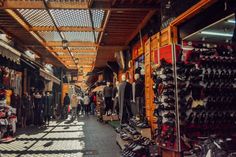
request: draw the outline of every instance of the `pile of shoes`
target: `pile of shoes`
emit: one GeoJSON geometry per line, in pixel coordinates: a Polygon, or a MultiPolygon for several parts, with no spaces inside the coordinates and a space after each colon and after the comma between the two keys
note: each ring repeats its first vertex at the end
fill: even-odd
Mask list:
{"type": "Polygon", "coordinates": [[[184,157],[204,157],[208,156],[217,157],[232,157],[236,156],[236,148],[235,144],[232,139],[228,138],[227,139],[213,138],[211,137],[204,140],[196,142],[193,147],[193,148],[188,151],[184,151],[184,157]]]}
{"type": "Polygon", "coordinates": [[[133,140],[129,142],[129,143],[125,145],[125,149],[122,152],[122,157],[148,157],[149,155],[149,147],[150,145],[154,145],[154,144],[149,138],[143,137],[141,135],[138,135],[134,136],[133,140]]]}
{"type": "Polygon", "coordinates": [[[121,139],[125,141],[129,141],[132,140],[134,136],[140,135],[140,134],[135,128],[130,126],[131,125],[126,124],[122,124],[121,127],[115,129],[116,132],[120,134],[121,139]]]}
{"type": "Polygon", "coordinates": [[[139,132],[132,126],[127,124],[123,124],[120,126],[121,127],[116,129],[116,132],[119,133],[121,139],[127,142],[126,143],[124,146],[125,147],[122,151],[122,157],[148,157],[149,151],[149,147],[150,145],[154,145],[155,143],[148,138],[147,137],[143,137],[140,132],[139,132]]]}
{"type": "Polygon", "coordinates": [[[175,89],[173,73],[172,64],[168,63],[163,59],[161,61],[161,67],[155,70],[154,71],[152,75],[153,83],[154,81],[153,90],[155,95],[154,98],[154,102],[156,105],[156,110],[155,108],[153,115],[158,118],[157,119],[157,128],[155,131],[155,135],[154,135],[161,146],[171,147],[173,148],[175,144],[176,134],[176,127],[175,122],[176,117],[175,112],[176,108],[175,103],[175,89]]]}
{"type": "Polygon", "coordinates": [[[148,121],[147,119],[142,119],[144,120],[139,119],[139,120],[135,118],[131,118],[129,121],[129,125],[134,126],[132,127],[145,128],[150,128],[150,124],[149,126],[148,121]]]}

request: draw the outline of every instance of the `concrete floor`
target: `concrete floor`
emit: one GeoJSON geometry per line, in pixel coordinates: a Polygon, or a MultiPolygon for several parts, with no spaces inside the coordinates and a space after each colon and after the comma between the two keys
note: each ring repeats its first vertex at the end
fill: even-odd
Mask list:
{"type": "Polygon", "coordinates": [[[54,121],[50,123],[49,127],[40,129],[34,127],[30,127],[26,129],[18,130],[17,135],[15,141],[7,144],[3,143],[0,144],[0,157],[39,157],[98,157],[120,157],[120,150],[116,143],[115,138],[115,131],[111,126],[97,122],[96,118],[92,116],[87,117],[80,117],[78,121],[76,120],[70,123],[63,121],[58,122],[54,121]]]}

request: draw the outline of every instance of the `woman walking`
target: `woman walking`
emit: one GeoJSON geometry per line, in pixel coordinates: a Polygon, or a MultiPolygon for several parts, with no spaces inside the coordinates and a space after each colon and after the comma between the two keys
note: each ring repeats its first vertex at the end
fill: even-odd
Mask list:
{"type": "Polygon", "coordinates": [[[76,120],[74,119],[77,118],[77,113],[76,109],[77,111],[78,100],[76,95],[74,94],[73,94],[71,99],[71,103],[72,111],[71,112],[72,120],[76,120]]]}
{"type": "Polygon", "coordinates": [[[95,115],[96,103],[96,94],[94,93],[92,93],[90,101],[91,101],[91,107],[90,105],[91,109],[91,114],[94,115],[95,115]]]}
{"type": "Polygon", "coordinates": [[[86,115],[89,115],[89,109],[90,99],[87,93],[84,98],[84,102],[85,112],[86,115]]]}

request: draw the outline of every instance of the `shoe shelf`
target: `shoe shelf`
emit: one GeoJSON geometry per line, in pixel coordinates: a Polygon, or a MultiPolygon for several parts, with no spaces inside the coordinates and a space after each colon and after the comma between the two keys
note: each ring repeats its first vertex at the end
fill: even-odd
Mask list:
{"type": "Polygon", "coordinates": [[[153,83],[154,98],[153,103],[154,101],[155,107],[153,115],[155,118],[157,125],[157,127],[154,132],[154,136],[159,147],[169,150],[177,152],[179,150],[178,145],[178,138],[179,140],[178,131],[178,118],[176,96],[176,88],[175,83],[176,85],[175,74],[175,64],[174,66],[173,62],[175,59],[172,53],[173,48],[172,44],[164,47],[159,50],[160,62],[159,61],[160,66],[153,70],[152,76],[154,84],[153,83]]]}
{"type": "Polygon", "coordinates": [[[200,141],[198,137],[211,137],[213,134],[219,137],[232,137],[232,135],[236,133],[236,109],[235,105],[236,97],[236,57],[233,51],[225,47],[214,47],[210,48],[202,47],[196,47],[192,50],[186,52],[181,50],[181,47],[177,45],[169,45],[159,49],[159,66],[154,68],[152,75],[153,81],[154,101],[155,107],[153,115],[156,119],[157,127],[154,132],[154,136],[159,147],[168,152],[182,152],[190,149],[200,141]]]}
{"type": "Polygon", "coordinates": [[[235,105],[236,91],[236,59],[233,51],[229,48],[220,46],[216,47],[211,44],[209,48],[202,45],[195,45],[192,51],[183,51],[183,56],[188,56],[177,62],[177,74],[178,88],[180,128],[181,138],[181,150],[187,150],[199,141],[199,137],[211,137],[213,134],[219,137],[227,138],[236,133],[235,125],[236,119],[236,109],[235,105]],[[186,141],[192,140],[192,142],[188,142],[186,141]]]}

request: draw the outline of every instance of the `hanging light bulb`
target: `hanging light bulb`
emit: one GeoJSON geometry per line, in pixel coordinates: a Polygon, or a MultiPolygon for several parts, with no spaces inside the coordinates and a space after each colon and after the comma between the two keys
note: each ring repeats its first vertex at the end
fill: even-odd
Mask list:
{"type": "Polygon", "coordinates": [[[62,45],[63,49],[67,49],[68,48],[68,44],[69,44],[67,40],[63,39],[62,41],[62,45]]]}
{"type": "Polygon", "coordinates": [[[77,57],[75,60],[76,65],[77,63],[78,65],[79,60],[77,57]]]}

